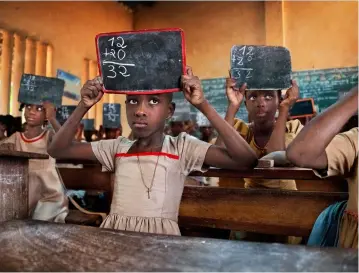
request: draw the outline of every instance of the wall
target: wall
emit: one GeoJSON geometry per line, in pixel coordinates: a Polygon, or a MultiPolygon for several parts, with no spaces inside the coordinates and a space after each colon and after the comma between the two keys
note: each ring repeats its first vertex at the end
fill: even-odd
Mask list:
{"type": "Polygon", "coordinates": [[[232,2],[158,2],[152,7],[143,7],[135,14],[134,29],[178,27],[182,28],[185,32],[187,59],[187,64],[193,67],[194,73],[202,78],[222,77],[228,75],[230,50],[234,44],[265,44],[264,21],[264,2],[242,2],[234,1],[232,2]]]}
{"type": "Polygon", "coordinates": [[[295,2],[290,2],[284,2],[284,43],[291,50],[292,58],[293,70],[319,69],[339,67],[358,66],[358,2],[346,2],[342,1],[330,2],[295,2]]]}
{"type": "MultiPolygon", "coordinates": [[[[53,46],[53,66],[52,75],[56,77],[56,70],[59,68],[69,72],[81,78],[83,74],[83,63],[84,57],[96,61],[95,40],[95,34],[102,32],[132,30],[133,22],[133,15],[124,8],[119,3],[111,2],[0,2],[0,28],[17,31],[26,35],[34,37],[42,41],[47,42],[53,46]]],[[[123,111],[122,120],[125,134],[129,132],[125,116],[124,104],[122,107],[123,111]]],[[[75,101],[64,98],[63,104],[75,104],[75,101]]],[[[124,96],[116,96],[115,101],[124,103],[124,96]]]]}
{"type": "Polygon", "coordinates": [[[358,2],[333,1],[319,2],[276,1],[274,2],[160,2],[151,7],[142,8],[135,14],[134,29],[172,27],[180,27],[184,29],[186,37],[187,55],[187,63],[193,67],[196,74],[202,78],[226,77],[229,66],[229,54],[231,46],[235,44],[256,44],[283,45],[289,48],[292,56],[293,70],[317,69],[339,67],[354,66],[358,65],[358,2]]]}

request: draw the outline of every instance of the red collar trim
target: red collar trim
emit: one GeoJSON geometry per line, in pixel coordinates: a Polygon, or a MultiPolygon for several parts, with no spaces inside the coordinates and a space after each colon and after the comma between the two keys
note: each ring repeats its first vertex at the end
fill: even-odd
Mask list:
{"type": "Polygon", "coordinates": [[[24,133],[20,133],[22,140],[27,143],[32,143],[37,141],[41,139],[45,136],[46,132],[45,130],[44,132],[37,137],[32,139],[28,139],[22,134],[24,133]]]}
{"type": "Polygon", "coordinates": [[[161,152],[142,152],[140,153],[134,153],[130,154],[126,153],[119,153],[115,154],[115,157],[125,157],[142,156],[165,156],[172,159],[178,160],[180,156],[167,153],[161,152]]]}

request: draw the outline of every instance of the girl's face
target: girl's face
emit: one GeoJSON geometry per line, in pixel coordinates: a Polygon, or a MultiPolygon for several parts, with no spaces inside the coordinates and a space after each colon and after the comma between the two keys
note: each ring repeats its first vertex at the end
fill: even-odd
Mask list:
{"type": "Polygon", "coordinates": [[[171,102],[171,94],[152,94],[150,95],[128,95],[126,101],[126,113],[128,122],[131,129],[134,135],[138,138],[143,138],[151,136],[154,132],[163,132],[165,124],[166,119],[171,117],[174,111],[174,108],[171,102]]]}
{"type": "Polygon", "coordinates": [[[43,107],[39,105],[33,105],[27,104],[29,105],[25,105],[25,119],[28,126],[41,126],[44,124],[45,120],[45,111],[43,107]]]}
{"type": "Polygon", "coordinates": [[[271,120],[275,119],[275,115],[277,110],[279,106],[279,102],[278,91],[272,90],[274,91],[262,90],[253,90],[255,91],[248,90],[246,93],[246,106],[250,119],[256,122],[262,122],[267,120],[271,120]]]}

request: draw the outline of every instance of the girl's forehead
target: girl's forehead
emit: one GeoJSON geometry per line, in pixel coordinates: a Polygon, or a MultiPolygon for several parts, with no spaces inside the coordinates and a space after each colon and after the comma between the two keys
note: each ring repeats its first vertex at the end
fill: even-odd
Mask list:
{"type": "Polygon", "coordinates": [[[279,91],[275,90],[246,90],[245,93],[247,95],[274,95],[279,91]]]}

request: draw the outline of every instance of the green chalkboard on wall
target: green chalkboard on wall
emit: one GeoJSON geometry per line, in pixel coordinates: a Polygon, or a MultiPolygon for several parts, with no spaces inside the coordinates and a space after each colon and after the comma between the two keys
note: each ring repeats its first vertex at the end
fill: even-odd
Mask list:
{"type": "Polygon", "coordinates": [[[340,68],[317,70],[312,70],[293,72],[292,74],[292,78],[297,80],[300,90],[300,98],[313,98],[315,103],[318,107],[319,112],[323,111],[337,101],[342,93],[349,90],[358,83],[358,67],[348,67],[346,68],[340,68]]]}

